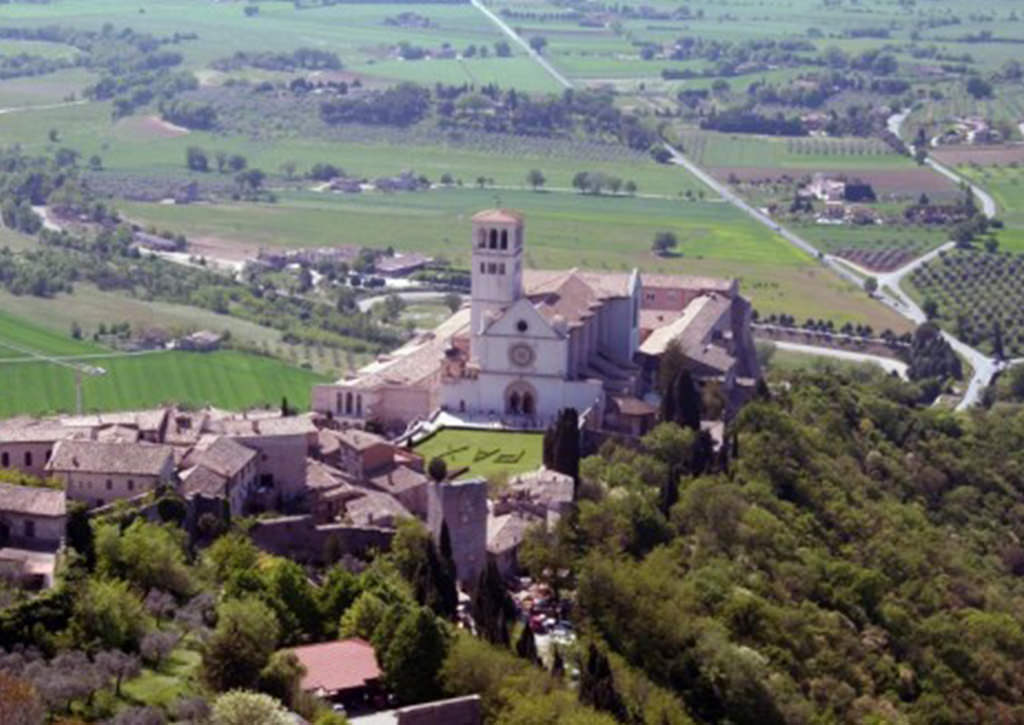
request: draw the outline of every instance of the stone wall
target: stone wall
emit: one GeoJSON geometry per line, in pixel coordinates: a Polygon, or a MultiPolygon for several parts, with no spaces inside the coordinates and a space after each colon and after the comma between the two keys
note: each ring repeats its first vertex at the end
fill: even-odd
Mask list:
{"type": "Polygon", "coordinates": [[[258,547],[271,553],[302,562],[323,563],[323,555],[329,538],[335,537],[338,543],[338,551],[343,555],[363,556],[372,549],[387,550],[394,532],[390,529],[375,527],[361,527],[344,524],[333,524],[315,525],[312,515],[300,515],[258,520],[250,530],[250,536],[258,547]]]}

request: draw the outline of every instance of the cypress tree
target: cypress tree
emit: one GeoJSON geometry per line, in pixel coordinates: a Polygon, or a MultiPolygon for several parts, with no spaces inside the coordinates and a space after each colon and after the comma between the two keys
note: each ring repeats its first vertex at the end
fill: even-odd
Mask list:
{"type": "Polygon", "coordinates": [[[679,425],[696,430],[700,429],[702,403],[700,394],[688,370],[684,369],[679,373],[674,386],[674,390],[676,401],[675,420],[679,425]]]}
{"type": "Polygon", "coordinates": [[[587,659],[580,678],[579,695],[580,702],[595,709],[609,713],[618,720],[625,720],[626,711],[623,702],[615,687],[613,676],[607,656],[591,643],[588,650],[587,659]]]}
{"type": "Polygon", "coordinates": [[[477,583],[472,600],[473,618],[479,635],[491,643],[509,646],[509,639],[507,621],[511,604],[500,575],[494,562],[489,560],[477,583]]]}
{"type": "Polygon", "coordinates": [[[519,637],[516,643],[516,651],[517,655],[533,664],[539,664],[539,657],[533,632],[528,622],[519,637]]]}

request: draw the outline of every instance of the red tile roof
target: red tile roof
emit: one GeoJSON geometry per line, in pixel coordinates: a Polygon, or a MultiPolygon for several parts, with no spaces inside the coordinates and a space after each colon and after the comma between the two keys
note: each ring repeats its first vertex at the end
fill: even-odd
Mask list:
{"type": "Polygon", "coordinates": [[[521,223],[523,219],[523,215],[518,211],[510,209],[501,208],[483,210],[477,213],[472,217],[472,221],[478,223],[521,223]]]}
{"type": "Polygon", "coordinates": [[[382,676],[371,644],[361,639],[353,638],[344,640],[299,647],[292,650],[307,671],[301,682],[302,691],[311,692],[321,690],[328,696],[343,691],[365,687],[382,676]]]}

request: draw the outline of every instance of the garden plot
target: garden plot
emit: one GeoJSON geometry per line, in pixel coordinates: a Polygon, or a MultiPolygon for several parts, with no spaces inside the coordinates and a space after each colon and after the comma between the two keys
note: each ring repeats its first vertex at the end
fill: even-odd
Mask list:
{"type": "Polygon", "coordinates": [[[488,478],[512,475],[537,469],[541,463],[542,434],[538,433],[445,428],[418,443],[414,449],[428,461],[436,457],[444,460],[450,473],[468,467],[467,475],[482,476],[488,478]]]}

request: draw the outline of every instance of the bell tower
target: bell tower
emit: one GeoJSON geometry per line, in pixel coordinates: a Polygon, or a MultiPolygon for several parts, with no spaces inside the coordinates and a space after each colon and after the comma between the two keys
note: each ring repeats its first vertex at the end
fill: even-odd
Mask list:
{"type": "Polygon", "coordinates": [[[493,209],[480,212],[473,216],[471,291],[471,336],[480,335],[490,313],[499,313],[522,296],[522,257],[524,242],[524,227],[522,215],[516,211],[504,209],[493,209]]]}

